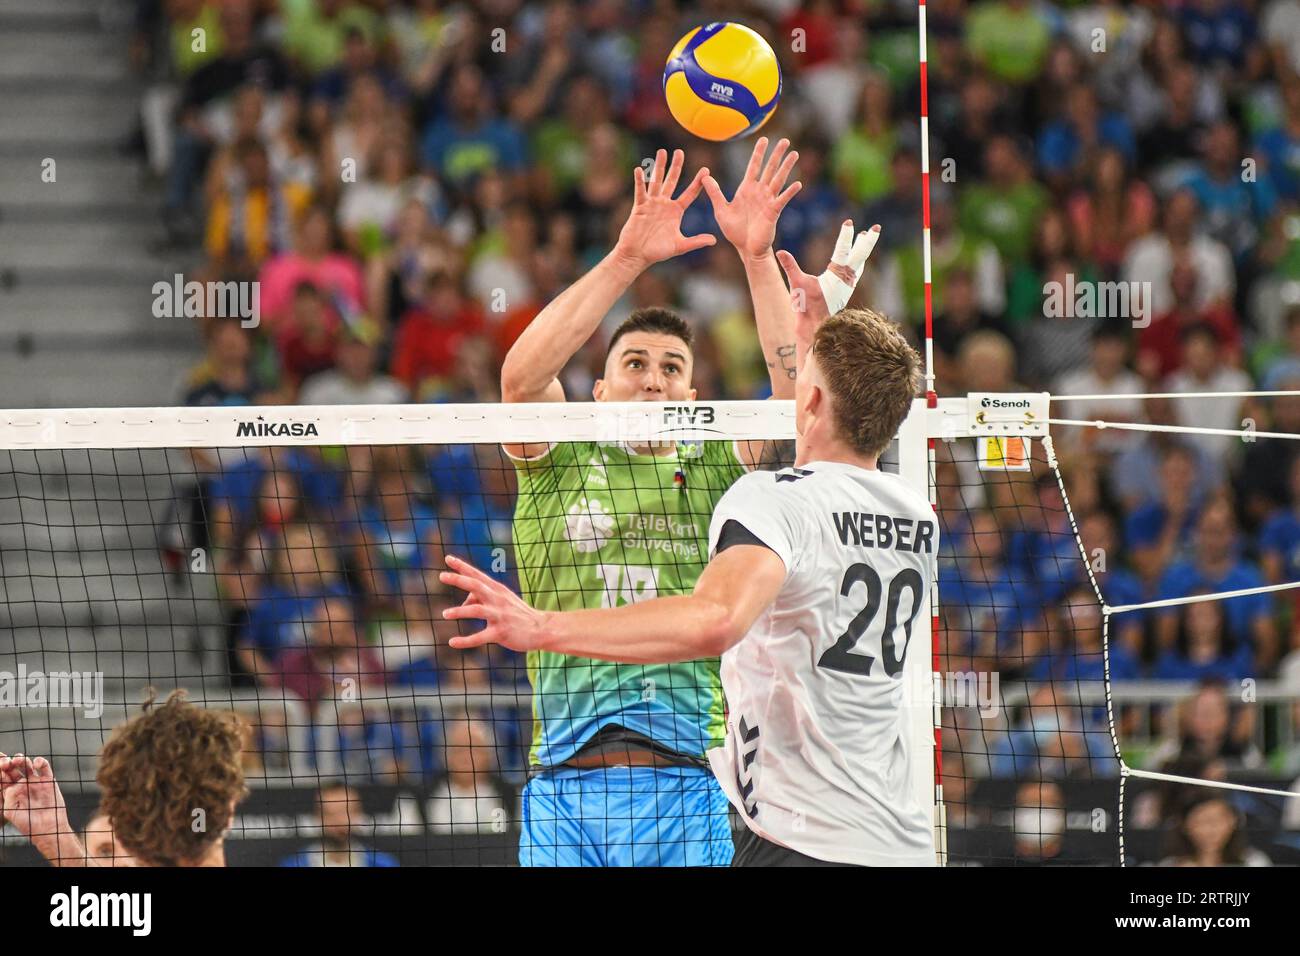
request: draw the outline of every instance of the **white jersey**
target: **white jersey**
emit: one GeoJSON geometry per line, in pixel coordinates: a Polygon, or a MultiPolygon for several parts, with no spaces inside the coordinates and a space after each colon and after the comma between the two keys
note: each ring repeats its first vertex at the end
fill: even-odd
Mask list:
{"type": "Polygon", "coordinates": [[[896,476],[839,462],[811,462],[802,467],[743,475],[723,496],[710,519],[710,556],[722,542],[745,541],[747,532],[782,558],[787,576],[773,604],[760,615],[744,638],[722,655],[721,674],[728,707],[726,746],[709,752],[712,769],[745,823],[762,838],[817,859],[864,865],[935,865],[932,810],[915,797],[911,779],[911,755],[904,715],[903,665],[914,623],[927,604],[936,566],[939,527],[928,501],[896,476]]]}

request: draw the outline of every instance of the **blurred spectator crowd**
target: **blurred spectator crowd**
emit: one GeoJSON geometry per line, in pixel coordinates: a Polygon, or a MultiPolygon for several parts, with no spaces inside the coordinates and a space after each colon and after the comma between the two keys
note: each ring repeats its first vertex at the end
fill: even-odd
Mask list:
{"type": "MultiPolygon", "coordinates": [[[[763,133],[792,139],[804,188],[781,216],[778,239],[810,272],[821,269],[841,218],[884,229],[856,301],[885,312],[919,336],[923,320],[919,95],[914,1],[512,0],[139,0],[133,58],[145,79],[140,146],[162,192],[170,240],[202,250],[201,279],[260,281],[260,326],[207,317],[204,359],[184,375],[179,398],[191,405],[499,401],[497,370],[512,342],[546,303],[608,251],[630,207],[631,169],[658,147],[684,146],[689,170],[705,164],[733,189],[751,146],[692,140],[668,116],[660,85],[666,52],[693,25],[739,18],[770,38],[785,70],[781,106],[763,133]]],[[[1125,394],[1300,390],[1300,0],[1051,3],[931,0],[928,9],[935,359],[939,392],[1040,390],[1093,397],[1054,404],[1058,417],[1300,433],[1300,397],[1133,400],[1125,394]],[[1125,282],[1127,304],[1082,308],[1071,290],[1125,282]],[[1049,309],[1048,288],[1064,289],[1075,308],[1049,309]]],[[[199,462],[206,529],[219,553],[236,679],[284,685],[312,703],[345,671],[403,685],[519,683],[514,661],[447,654],[436,614],[448,599],[429,573],[450,541],[490,568],[496,548],[508,548],[513,475],[495,449],[348,450],[343,458],[290,450],[199,462]]],[[[1071,505],[1100,590],[1112,607],[1300,580],[1300,461],[1294,441],[1062,427],[1054,430],[1071,505]]],[[[937,475],[947,546],[940,588],[946,666],[1047,683],[1100,682],[1102,618],[1055,479],[1040,459],[1026,478],[981,475],[963,442],[940,446],[937,475]]],[[[1295,747],[1260,754],[1241,681],[1277,678],[1300,688],[1300,618],[1293,591],[1120,614],[1110,620],[1111,676],[1202,683],[1162,728],[1172,745],[1148,755],[1154,766],[1195,759],[1300,774],[1295,747]]],[[[742,268],[722,242],[644,273],[607,320],[606,332],[638,305],[673,305],[697,328],[694,382],[702,397],[764,398],[767,386],[742,268]]],[[[1114,772],[1103,709],[1033,698],[964,772],[1020,776],[1075,757],[1084,774],[1114,772]]],[[[605,355],[601,335],[564,372],[569,397],[586,399],[605,355]]],[[[683,232],[717,231],[704,198],[688,211],[683,232]]]]}

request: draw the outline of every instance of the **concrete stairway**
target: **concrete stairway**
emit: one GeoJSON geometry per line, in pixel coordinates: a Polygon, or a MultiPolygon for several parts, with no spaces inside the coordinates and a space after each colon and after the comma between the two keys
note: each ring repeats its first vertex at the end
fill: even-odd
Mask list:
{"type": "MultiPolygon", "coordinates": [[[[161,236],[158,187],[147,185],[139,162],[122,151],[136,124],[141,90],[126,66],[125,0],[0,0],[0,408],[173,404],[176,379],[198,354],[197,335],[185,320],[156,319],[151,313],[152,285],[189,269],[193,257],[151,252],[161,236]],[[56,182],[41,181],[44,159],[56,160],[56,182]]],[[[210,582],[179,588],[167,579],[158,552],[158,530],[179,480],[165,453],[0,452],[0,672],[73,670],[100,673],[109,699],[133,699],[145,684],[198,687],[223,676],[217,601],[210,582]]],[[[26,730],[42,729],[27,716],[26,730]]]]}
{"type": "Polygon", "coordinates": [[[140,88],[126,65],[127,38],[120,27],[130,5],[119,0],[0,0],[0,408],[172,404],[174,382],[198,351],[197,337],[187,321],[154,318],[150,310],[153,283],[186,271],[192,257],[156,254],[149,247],[161,238],[157,189],[146,186],[139,162],[121,151],[137,122],[140,88]],[[42,182],[42,161],[56,160],[57,181],[42,182]]]}

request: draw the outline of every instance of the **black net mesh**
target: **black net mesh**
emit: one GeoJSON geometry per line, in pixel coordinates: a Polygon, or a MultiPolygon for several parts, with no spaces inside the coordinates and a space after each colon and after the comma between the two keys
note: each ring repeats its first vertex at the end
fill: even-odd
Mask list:
{"type": "MultiPolygon", "coordinates": [[[[937,442],[935,473],[941,531],[939,679],[943,694],[943,778],[950,864],[1117,863],[1118,770],[1104,704],[1102,611],[1075,538],[1058,483],[1040,444],[1032,443],[1026,471],[983,469],[976,439],[937,442]]],[[[1107,574],[1097,574],[1104,592],[1107,574]]]]}
{"type": "MultiPolygon", "coordinates": [[[[47,758],[67,800],[71,825],[94,854],[115,852],[108,812],[129,841],[158,859],[185,852],[190,813],[200,834],[229,827],[223,850],[231,865],[514,864],[525,852],[533,863],[726,863],[732,822],[702,755],[722,739],[724,712],[716,660],[641,668],[540,654],[532,660],[499,647],[458,651],[447,640],[478,625],[441,616],[464,596],[438,581],[446,553],[460,555],[544,609],[599,607],[690,591],[706,560],[709,517],[718,498],[745,468],[736,458],[749,444],[725,441],[640,447],[593,441],[510,448],[533,459],[515,461],[497,444],[5,452],[0,487],[0,613],[13,644],[0,650],[12,706],[0,708],[0,751],[47,758]],[[583,800],[578,830],[548,807],[586,760],[617,764],[625,752],[651,755],[658,771],[681,778],[680,790],[658,812],[675,823],[641,834],[621,791],[583,800]],[[559,768],[534,804],[532,824],[521,848],[521,791],[540,768],[559,768]],[[178,688],[207,715],[237,715],[227,724],[195,722],[192,709],[164,702],[178,688]],[[128,791],[134,804],[125,808],[105,796],[113,785],[128,791]],[[196,751],[175,739],[198,734],[216,742],[196,751]],[[227,731],[238,734],[237,758],[219,745],[227,731]],[[234,758],[248,793],[229,774],[234,758]]],[[[6,863],[34,863],[40,855],[12,825],[2,839],[6,863]]],[[[753,443],[768,468],[782,465],[776,444],[753,443]]]]}

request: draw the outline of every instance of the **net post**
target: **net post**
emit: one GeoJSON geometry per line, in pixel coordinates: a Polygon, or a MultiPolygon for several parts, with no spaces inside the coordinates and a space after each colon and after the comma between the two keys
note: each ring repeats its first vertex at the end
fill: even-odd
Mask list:
{"type": "MultiPolygon", "coordinates": [[[[946,816],[943,795],[942,704],[942,693],[936,693],[933,712],[934,762],[934,791],[936,838],[938,862],[941,867],[947,864],[947,841],[946,816]]],[[[938,636],[940,632],[940,613],[938,575],[931,583],[931,664],[937,688],[943,687],[938,636]]],[[[930,504],[937,517],[938,508],[937,487],[937,461],[936,438],[927,430],[927,490],[930,504]]],[[[927,391],[925,400],[927,412],[938,408],[938,396],[931,386],[927,391]]]]}
{"type": "Polygon", "coordinates": [[[933,351],[932,252],[931,237],[931,199],[928,110],[928,72],[926,6],[925,0],[918,0],[918,45],[920,97],[919,114],[921,153],[922,221],[922,242],[924,289],[924,376],[927,395],[933,395],[935,382],[933,351]]]}
{"type": "MultiPolygon", "coordinates": [[[[922,237],[924,288],[924,373],[926,410],[937,409],[933,353],[933,323],[930,172],[928,112],[928,82],[926,0],[918,0],[918,55],[920,96],[919,119],[921,138],[922,237]]],[[[945,819],[942,790],[941,695],[936,695],[933,711],[934,761],[934,797],[937,859],[940,866],[946,865],[947,856],[945,819]]],[[[931,634],[932,668],[937,683],[940,679],[938,640],[939,620],[937,579],[931,586],[931,634]]],[[[927,486],[932,509],[937,510],[937,493],[935,475],[935,440],[927,431],[927,486]]]]}
{"type": "MultiPolygon", "coordinates": [[[[939,667],[937,582],[932,581],[927,592],[930,605],[928,636],[930,643],[927,663],[918,666],[926,669],[924,676],[914,672],[909,675],[909,687],[913,693],[929,695],[921,699],[928,704],[923,715],[919,707],[908,717],[912,722],[909,733],[919,754],[925,749],[932,749],[931,761],[915,770],[917,798],[922,798],[927,790],[934,807],[936,854],[939,865],[945,865],[947,857],[945,820],[942,796],[941,758],[942,678],[939,667]]],[[[938,406],[937,396],[931,391],[926,396],[914,399],[911,412],[899,432],[899,476],[917,490],[924,484],[930,505],[937,518],[936,441],[934,434],[934,413],[938,406]]],[[[921,660],[920,655],[909,655],[909,660],[921,660]]]]}

